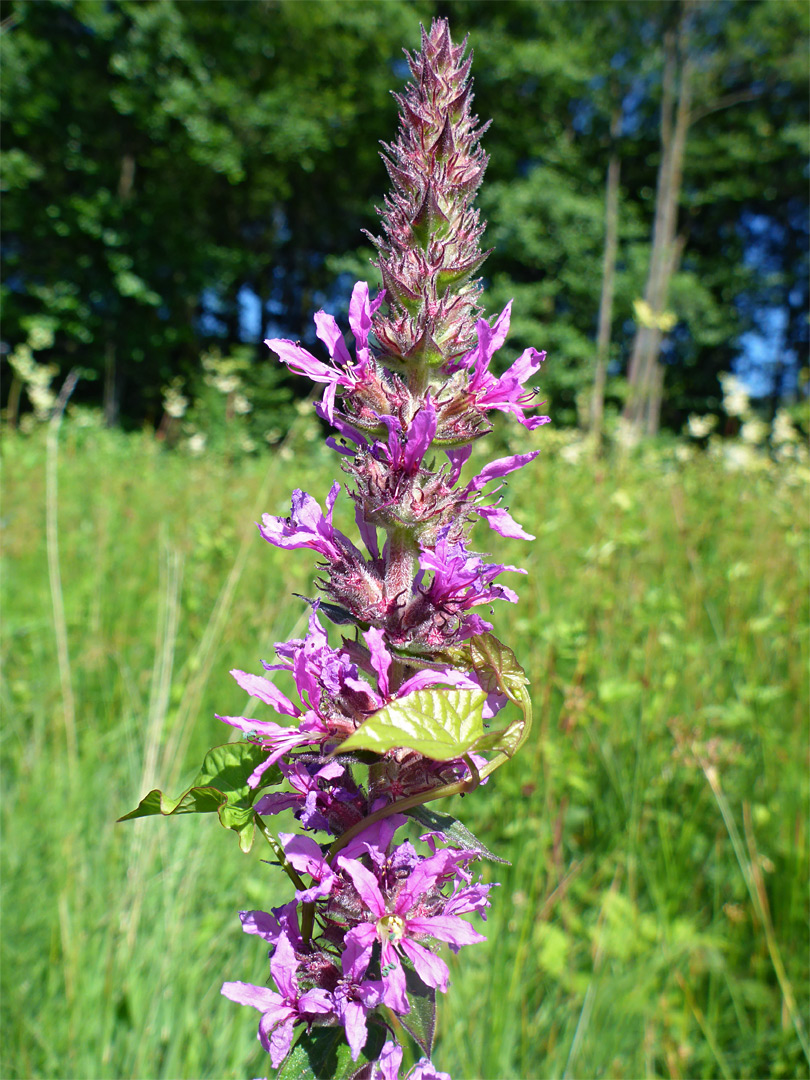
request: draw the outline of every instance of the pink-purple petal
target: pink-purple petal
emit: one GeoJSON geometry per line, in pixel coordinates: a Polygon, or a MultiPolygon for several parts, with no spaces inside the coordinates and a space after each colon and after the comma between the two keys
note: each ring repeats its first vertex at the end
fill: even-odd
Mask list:
{"type": "Polygon", "coordinates": [[[479,685],[472,680],[469,675],[455,669],[447,669],[443,671],[432,669],[423,669],[404,682],[397,692],[396,696],[399,700],[416,691],[436,685],[454,686],[461,689],[480,689],[479,685]]]}
{"type": "Polygon", "coordinates": [[[242,689],[252,697],[256,698],[270,705],[281,714],[296,717],[302,713],[270,680],[260,676],[233,669],[230,673],[242,689]]]}
{"type": "Polygon", "coordinates": [[[369,870],[356,860],[340,856],[337,860],[338,865],[351,879],[362,901],[369,910],[378,918],[382,917],[386,912],[386,906],[376,878],[369,870]]]}
{"type": "Polygon", "coordinates": [[[399,1068],[401,1064],[403,1055],[402,1047],[396,1041],[390,1040],[385,1042],[378,1061],[372,1065],[372,1080],[399,1080],[399,1068]]]}
{"type": "Polygon", "coordinates": [[[454,485],[457,481],[459,477],[463,466],[472,454],[472,443],[467,445],[448,449],[445,452],[451,464],[451,470],[448,480],[449,485],[454,485]]]}
{"type": "Polygon", "coordinates": [[[342,853],[342,857],[348,859],[357,859],[363,855],[375,853],[382,856],[387,851],[395,832],[407,822],[407,817],[402,814],[394,814],[370,825],[356,836],[347,844],[342,853]]]}
{"type": "Polygon", "coordinates": [[[298,1001],[298,1009],[301,1014],[308,1014],[325,1015],[332,1011],[333,1005],[330,995],[326,990],[319,988],[312,988],[301,995],[298,1001]]]}
{"type": "Polygon", "coordinates": [[[264,342],[294,373],[307,377],[313,381],[322,383],[337,382],[339,374],[300,346],[286,339],[269,339],[264,342]]]}
{"type": "Polygon", "coordinates": [[[411,961],[418,975],[427,985],[438,989],[442,992],[446,992],[448,983],[449,971],[445,962],[426,948],[413,941],[406,938],[399,943],[403,951],[411,961]]]}
{"type": "Polygon", "coordinates": [[[330,356],[334,361],[342,366],[351,366],[351,357],[344,341],[342,333],[335,319],[332,315],[320,310],[314,316],[317,337],[327,346],[330,356]]]}
{"type": "Polygon", "coordinates": [[[376,924],[367,922],[356,925],[344,937],[343,970],[345,975],[355,981],[360,981],[366,973],[371,956],[372,947],[377,939],[377,933],[376,924]]]}
{"type": "Polygon", "coordinates": [[[286,1017],[277,1019],[274,1026],[273,1021],[269,1016],[263,1016],[259,1026],[259,1033],[262,1044],[269,1053],[274,1068],[279,1068],[289,1052],[292,1040],[296,1015],[294,1010],[290,1009],[286,1017]]]}
{"type": "Polygon", "coordinates": [[[349,323],[355,340],[358,359],[363,351],[367,349],[368,339],[371,328],[371,307],[369,299],[369,288],[367,282],[357,282],[353,289],[349,307],[349,323]]]}
{"type": "Polygon", "coordinates": [[[393,660],[392,656],[385,644],[385,635],[383,631],[372,626],[368,631],[364,631],[364,638],[370,652],[371,664],[378,677],[378,688],[383,697],[387,697],[389,692],[389,673],[393,660]]]}
{"type": "Polygon", "coordinates": [[[270,962],[270,969],[274,980],[285,1000],[295,999],[297,992],[297,983],[295,977],[295,973],[298,965],[293,948],[286,936],[281,935],[278,941],[270,962]]]}
{"type": "Polygon", "coordinates": [[[506,510],[500,507],[475,507],[474,512],[480,515],[494,531],[506,538],[529,540],[535,540],[535,536],[525,531],[511,516],[506,510]]]}
{"type": "Polygon", "coordinates": [[[260,910],[239,912],[243,932],[257,935],[272,944],[276,944],[282,931],[279,920],[271,914],[260,910]]]}
{"type": "Polygon", "coordinates": [[[457,946],[463,946],[482,942],[487,939],[477,931],[465,920],[456,915],[439,915],[431,917],[415,918],[409,918],[407,922],[408,932],[413,934],[430,936],[457,946]]]}
{"type": "Polygon", "coordinates": [[[537,450],[529,453],[514,455],[498,459],[486,465],[482,471],[470,481],[467,490],[471,492],[482,490],[484,486],[492,480],[500,478],[516,470],[521,468],[535,459],[541,451],[537,450]]]}
{"type": "Polygon", "coordinates": [[[367,1040],[368,1034],[366,1019],[366,1010],[361,1002],[349,1000],[342,1009],[340,1018],[346,1033],[346,1037],[350,1047],[352,1059],[356,1061],[367,1040]]]}
{"type": "Polygon", "coordinates": [[[428,396],[424,406],[414,416],[409,427],[403,459],[403,465],[406,472],[411,473],[418,469],[436,433],[437,423],[435,408],[428,396]]]}
{"type": "Polygon", "coordinates": [[[253,1007],[261,1012],[265,1012],[280,1005],[282,999],[278,993],[266,987],[262,987],[239,981],[225,982],[221,988],[221,994],[236,1003],[253,1007]]]}
{"type": "MultiPolygon", "coordinates": [[[[384,1003],[398,1013],[404,1015],[410,1011],[410,1005],[407,998],[406,980],[399,956],[390,940],[382,941],[380,962],[382,982],[384,987],[383,996],[384,1003]]],[[[401,941],[399,946],[404,946],[405,942],[401,941]]]]}

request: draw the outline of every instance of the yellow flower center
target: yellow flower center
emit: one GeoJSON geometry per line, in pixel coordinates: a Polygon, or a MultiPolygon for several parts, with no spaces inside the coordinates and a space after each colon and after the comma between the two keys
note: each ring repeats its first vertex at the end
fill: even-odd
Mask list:
{"type": "Polygon", "coordinates": [[[380,936],[383,941],[390,939],[395,942],[399,941],[405,934],[405,920],[397,915],[391,914],[385,916],[378,921],[378,928],[380,936]]]}

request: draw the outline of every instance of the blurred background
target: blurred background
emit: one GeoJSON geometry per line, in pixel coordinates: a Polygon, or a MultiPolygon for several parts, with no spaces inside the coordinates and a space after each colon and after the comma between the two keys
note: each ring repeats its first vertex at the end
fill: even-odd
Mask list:
{"type": "Polygon", "coordinates": [[[554,424],[529,434],[501,424],[476,456],[543,448],[530,473],[510,481],[510,509],[538,540],[498,552],[528,570],[518,609],[494,613],[495,628],[532,675],[537,730],[531,746],[478,793],[451,809],[512,865],[483,867],[497,889],[485,945],[450,959],[454,983],[441,1011],[435,1064],[460,1078],[595,1077],[792,1077],[808,1075],[808,451],[808,5],[791,0],[546,3],[377,0],[7,1],[2,4],[2,232],[3,676],[2,1076],[70,1078],[265,1076],[269,1063],[255,1040],[256,1016],[220,998],[222,980],[266,981],[266,956],[240,929],[236,911],[285,901],[277,875],[208,818],[113,823],[154,786],[179,795],[210,745],[229,737],[213,714],[251,714],[228,669],[258,670],[274,643],[302,632],[314,566],[261,543],[252,524],[262,512],[287,513],[292,486],[323,497],[336,470],[308,398],[311,387],[269,360],[263,337],[288,336],[317,349],[311,315],[322,306],[344,321],[353,281],[379,282],[364,228],[375,234],[387,180],[378,145],[396,134],[395,91],[409,76],[401,48],[419,48],[419,24],[442,14],[473,49],[476,103],[491,160],[478,202],[487,221],[486,314],[516,300],[503,367],[528,345],[548,350],[541,390],[554,424]]]}

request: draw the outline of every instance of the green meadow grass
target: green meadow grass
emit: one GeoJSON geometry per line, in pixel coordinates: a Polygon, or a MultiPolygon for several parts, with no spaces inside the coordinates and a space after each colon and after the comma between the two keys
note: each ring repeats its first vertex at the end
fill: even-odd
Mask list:
{"type": "MultiPolygon", "coordinates": [[[[516,652],[532,679],[536,726],[528,746],[483,788],[450,808],[512,866],[482,865],[485,877],[500,882],[485,929],[487,944],[449,956],[453,986],[440,1008],[436,1064],[459,1080],[543,1077],[806,1077],[808,962],[807,748],[808,549],[806,492],[769,475],[729,474],[707,458],[678,465],[658,447],[624,461],[569,464],[550,450],[508,485],[510,510],[538,537],[533,545],[503,541],[481,528],[478,545],[529,570],[516,584],[522,603],[495,610],[495,632],[516,652]]],[[[285,514],[293,485],[324,498],[334,467],[315,445],[292,441],[292,453],[238,461],[165,452],[149,438],[65,427],[59,451],[58,496],[48,483],[44,437],[8,438],[4,444],[2,760],[2,1078],[253,1078],[270,1065],[255,1038],[257,1015],[220,997],[222,980],[266,981],[266,953],[240,930],[237,911],[283,902],[287,890],[258,843],[247,857],[211,817],[114,823],[152,786],[179,793],[209,746],[231,735],[213,714],[245,711],[245,698],[227,674],[233,665],[257,671],[275,642],[301,633],[306,607],[290,593],[313,594],[309,553],[279,551],[262,542],[251,524],[262,510],[285,514]]]]}

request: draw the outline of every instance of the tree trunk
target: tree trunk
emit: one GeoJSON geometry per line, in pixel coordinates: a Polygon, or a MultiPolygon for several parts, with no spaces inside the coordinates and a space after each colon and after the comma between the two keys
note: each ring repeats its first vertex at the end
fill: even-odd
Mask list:
{"type": "Polygon", "coordinates": [[[120,390],[116,358],[116,349],[114,341],[109,339],[105,348],[105,372],[103,396],[103,413],[105,426],[109,428],[116,426],[119,418],[120,404],[120,390]]]}
{"type": "Polygon", "coordinates": [[[620,159],[616,143],[621,129],[622,111],[620,104],[614,111],[611,124],[611,138],[612,148],[607,171],[605,213],[605,242],[603,262],[603,272],[598,325],[596,363],[591,404],[591,429],[597,454],[600,450],[604,409],[604,397],[610,342],[615,281],[615,272],[618,244],[618,215],[620,172],[620,159]]]}
{"type": "Polygon", "coordinates": [[[692,65],[688,52],[688,40],[685,22],[686,4],[682,4],[678,29],[669,30],[664,37],[665,61],[662,90],[661,119],[661,159],[658,172],[655,215],[649,271],[644,294],[644,306],[637,314],[639,323],[633,345],[628,372],[628,395],[623,415],[637,435],[657,432],[660,420],[664,373],[659,357],[663,333],[667,324],[664,316],[670,282],[680,260],[684,239],[676,239],[677,218],[690,117],[692,65]]]}

